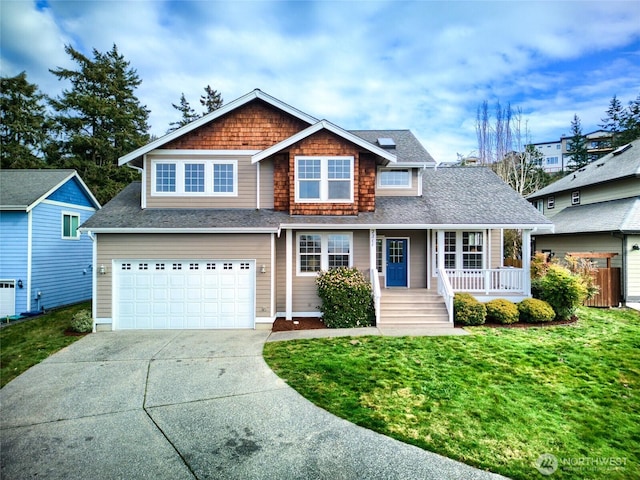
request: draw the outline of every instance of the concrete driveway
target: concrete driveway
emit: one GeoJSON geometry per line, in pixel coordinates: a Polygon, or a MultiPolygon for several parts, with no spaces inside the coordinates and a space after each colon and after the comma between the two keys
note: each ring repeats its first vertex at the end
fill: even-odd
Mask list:
{"type": "Polygon", "coordinates": [[[22,374],[0,390],[1,476],[3,480],[32,478],[51,479],[208,479],[495,479],[500,477],[402,443],[344,421],[311,404],[280,380],[268,367],[260,354],[270,331],[193,331],[115,332],[91,334],[22,374]]]}

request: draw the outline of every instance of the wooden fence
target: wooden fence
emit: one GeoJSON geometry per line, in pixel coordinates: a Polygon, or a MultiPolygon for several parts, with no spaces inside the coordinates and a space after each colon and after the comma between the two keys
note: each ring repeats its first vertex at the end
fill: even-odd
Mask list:
{"type": "Polygon", "coordinates": [[[595,275],[595,283],[599,286],[600,290],[596,296],[585,302],[585,306],[596,307],[614,307],[618,306],[621,300],[620,277],[621,269],[618,267],[614,267],[610,268],[599,268],[595,275]]]}

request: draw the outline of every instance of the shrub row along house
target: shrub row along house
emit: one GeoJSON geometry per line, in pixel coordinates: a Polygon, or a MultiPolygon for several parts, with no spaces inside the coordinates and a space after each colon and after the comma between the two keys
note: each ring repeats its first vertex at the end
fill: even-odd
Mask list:
{"type": "Polygon", "coordinates": [[[0,170],[0,316],[6,318],[88,300],[92,297],[92,278],[93,247],[90,238],[79,234],[78,227],[100,208],[100,204],[74,170],[51,170],[0,170]]]}
{"type": "Polygon", "coordinates": [[[140,170],[143,181],[131,184],[80,228],[94,237],[95,289],[93,310],[97,329],[269,328],[277,317],[320,316],[315,280],[319,271],[341,266],[356,267],[372,281],[378,325],[451,325],[453,291],[469,291],[481,297],[511,296],[516,299],[530,296],[528,250],[525,246],[523,269],[502,268],[502,228],[522,228],[526,247],[532,232],[552,228],[552,223],[487,169],[437,168],[434,160],[409,130],[348,131],[300,111],[257,89],[217,110],[121,158],[120,165],[140,170]]]}
{"type": "MultiPolygon", "coordinates": [[[[592,259],[600,268],[612,267],[617,277],[611,280],[620,282],[620,288],[616,295],[606,299],[611,306],[617,306],[620,301],[628,303],[640,303],[640,138],[587,165],[527,197],[537,208],[553,221],[555,228],[554,232],[538,232],[535,236],[535,249],[562,259],[569,253],[592,259]]],[[[600,287],[605,290],[609,288],[608,284],[600,287]]]]}

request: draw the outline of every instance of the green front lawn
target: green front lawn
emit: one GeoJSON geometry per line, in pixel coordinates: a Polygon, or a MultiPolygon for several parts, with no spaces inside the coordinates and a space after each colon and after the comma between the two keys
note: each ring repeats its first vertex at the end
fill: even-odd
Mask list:
{"type": "Polygon", "coordinates": [[[518,479],[544,478],[536,469],[536,460],[544,453],[555,455],[559,465],[551,479],[605,478],[610,479],[639,478],[640,460],[640,313],[630,310],[604,310],[581,308],[579,322],[570,326],[518,329],[469,328],[473,335],[460,337],[370,337],[321,339],[268,343],[264,349],[264,357],[273,370],[309,400],[338,416],[381,433],[484,469],[518,479]]]}
{"type": "Polygon", "coordinates": [[[0,388],[32,366],[40,362],[59,350],[81,338],[77,336],[66,336],[64,332],[69,328],[72,317],[76,312],[85,309],[91,309],[91,303],[84,303],[52,311],[41,316],[4,327],[0,331],[0,388]]]}

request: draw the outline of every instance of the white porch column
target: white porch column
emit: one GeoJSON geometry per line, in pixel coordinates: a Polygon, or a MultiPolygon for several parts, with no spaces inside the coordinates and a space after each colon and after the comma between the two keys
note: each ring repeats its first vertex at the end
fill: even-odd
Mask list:
{"type": "Polygon", "coordinates": [[[377,252],[376,248],[377,240],[377,233],[376,229],[370,229],[370,273],[374,272],[377,268],[377,252]]]}
{"type": "Polygon", "coordinates": [[[286,239],[286,291],[285,314],[286,320],[292,320],[292,293],[293,271],[293,233],[291,229],[285,229],[286,239]]]}
{"type": "Polygon", "coordinates": [[[522,278],[524,294],[531,297],[531,283],[530,279],[531,263],[531,230],[522,230],[522,271],[523,278],[522,278]]]}
{"type": "Polygon", "coordinates": [[[437,256],[437,266],[438,270],[444,270],[444,247],[445,243],[444,236],[444,230],[437,230],[437,240],[436,244],[437,256]]]}

